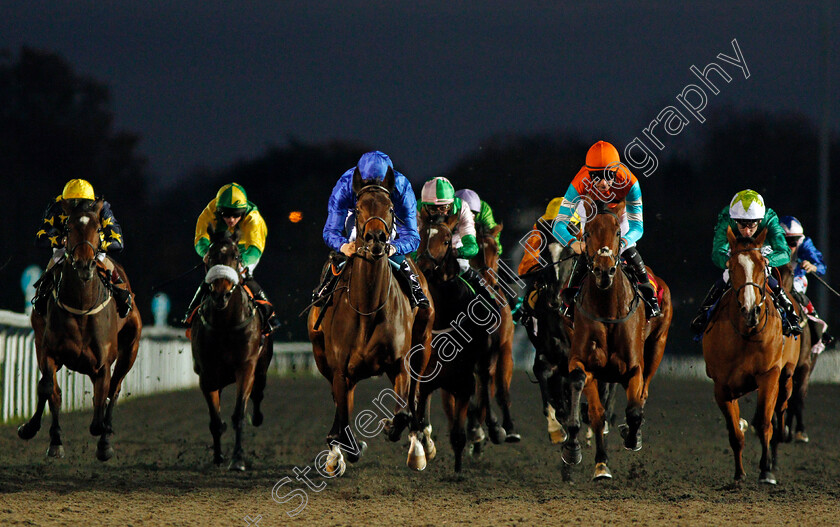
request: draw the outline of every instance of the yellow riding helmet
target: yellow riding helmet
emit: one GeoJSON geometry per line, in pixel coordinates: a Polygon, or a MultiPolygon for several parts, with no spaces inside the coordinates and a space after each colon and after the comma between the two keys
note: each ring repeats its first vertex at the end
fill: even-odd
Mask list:
{"type": "Polygon", "coordinates": [[[556,197],[550,201],[543,216],[543,220],[552,221],[559,214],[559,210],[563,202],[563,197],[556,197]]]}
{"type": "Polygon", "coordinates": [[[89,182],[83,179],[72,179],[65,185],[61,196],[63,200],[78,199],[84,199],[93,200],[95,199],[95,195],[93,187],[89,182]]]}

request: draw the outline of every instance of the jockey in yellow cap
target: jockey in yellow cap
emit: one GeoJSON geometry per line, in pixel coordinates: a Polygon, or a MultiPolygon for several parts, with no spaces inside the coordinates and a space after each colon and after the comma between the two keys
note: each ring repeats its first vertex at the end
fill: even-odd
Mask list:
{"type": "MultiPolygon", "coordinates": [[[[249,201],[244,188],[235,182],[222,186],[214,199],[210,201],[198,218],[195,229],[194,246],[198,255],[206,259],[210,244],[208,228],[218,231],[226,228],[230,231],[240,230],[239,246],[244,284],[253,294],[258,308],[263,316],[264,332],[270,333],[278,329],[280,324],[275,315],[273,307],[262,288],[254,279],[252,273],[259,262],[265,248],[265,241],[267,234],[267,226],[256,205],[249,201]]],[[[187,326],[193,312],[199,305],[206,291],[206,284],[202,281],[182,321],[187,326]]]]}
{"type": "MultiPolygon", "coordinates": [[[[66,183],[61,194],[51,201],[45,212],[41,227],[36,233],[36,247],[53,248],[53,255],[44,274],[36,284],[36,293],[32,300],[34,311],[45,316],[47,301],[55,285],[55,281],[52,270],[55,265],[63,261],[65,257],[65,230],[68,217],[65,213],[62,204],[67,204],[72,209],[86,201],[93,201],[97,199],[92,185],[84,179],[72,179],[66,183]]],[[[117,285],[123,283],[114,272],[113,262],[105,255],[113,255],[123,250],[122,231],[111,210],[110,203],[104,200],[100,215],[100,223],[102,227],[100,234],[100,251],[97,255],[97,260],[102,267],[110,271],[107,286],[116,300],[118,313],[123,318],[127,316],[132,307],[131,292],[117,285]]]]}

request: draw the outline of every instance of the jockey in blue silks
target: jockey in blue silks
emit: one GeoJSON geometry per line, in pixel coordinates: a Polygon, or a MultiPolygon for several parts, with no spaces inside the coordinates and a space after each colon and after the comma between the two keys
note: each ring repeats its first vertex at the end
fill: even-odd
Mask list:
{"type": "MultiPolygon", "coordinates": [[[[394,265],[395,276],[408,295],[412,308],[418,305],[428,307],[429,303],[416,276],[411,270],[405,256],[418,249],[420,238],[416,219],[417,208],[415,195],[410,183],[404,175],[394,170],[392,160],[381,151],[372,151],[362,155],[356,167],[349,169],[340,177],[331,194],[328,204],[328,215],[323,231],[323,240],[333,250],[330,259],[344,259],[338,254],[349,257],[355,253],[355,218],[353,213],[357,199],[353,186],[353,173],[358,168],[363,181],[377,180],[381,183],[389,169],[393,170],[394,178],[394,187],[390,195],[396,219],[390,241],[391,251],[389,258],[394,265]]],[[[327,267],[322,275],[321,283],[314,292],[313,299],[318,306],[332,290],[337,278],[327,267]]]]}

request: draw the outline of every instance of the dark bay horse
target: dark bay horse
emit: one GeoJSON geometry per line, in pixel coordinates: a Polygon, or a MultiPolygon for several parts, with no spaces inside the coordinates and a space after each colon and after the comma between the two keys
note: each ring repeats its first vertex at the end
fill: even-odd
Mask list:
{"type": "Polygon", "coordinates": [[[498,338],[493,338],[491,352],[486,365],[479,365],[475,411],[470,412],[471,429],[480,426],[480,422],[486,422],[493,441],[520,442],[521,436],[516,432],[510,410],[511,403],[510,394],[510,387],[513,371],[513,345],[514,327],[510,305],[505,301],[506,295],[502,288],[508,286],[500,284],[499,269],[500,250],[496,237],[504,227],[500,224],[489,230],[485,224],[476,223],[476,239],[480,252],[470,260],[470,265],[480,273],[485,281],[496,291],[500,304],[501,324],[498,330],[498,338]],[[502,429],[498,428],[496,419],[489,403],[494,394],[502,413],[502,429]]]}
{"type": "Polygon", "coordinates": [[[208,271],[205,278],[210,290],[192,318],[190,335],[195,371],[199,376],[199,385],[207,403],[210,415],[210,430],[213,438],[214,464],[221,465],[224,460],[221,448],[221,436],[227,427],[220,417],[220,395],[224,387],[236,382],[237,392],[232,421],[235,432],[235,443],[229,469],[239,471],[247,469],[241,441],[248,399],[254,403],[252,424],[259,427],[264,419],[259,407],[263,398],[267,372],[273,354],[272,339],[261,334],[262,323],[256,306],[245,289],[240,271],[242,267],[238,245],[240,232],[237,228],[232,234],[226,229],[216,232],[208,228],[211,243],[207,255],[208,271]]]}
{"type": "Polygon", "coordinates": [[[798,443],[807,443],[809,439],[805,429],[805,425],[803,415],[811,374],[820,354],[812,353],[813,342],[818,342],[821,337],[820,333],[809,320],[805,308],[793,289],[794,270],[797,264],[793,261],[785,265],[773,269],[778,272],[779,281],[783,289],[792,297],[794,305],[801,322],[802,332],[799,338],[799,355],[793,374],[793,390],[789,400],[788,409],[785,420],[784,442],[790,442],[794,440],[798,443]]]}
{"type": "MultiPolygon", "coordinates": [[[[134,363],[138,349],[142,324],[138,309],[131,310],[126,318],[120,318],[110,292],[105,283],[104,270],[98,267],[96,258],[101,248],[100,213],[104,202],[98,199],[91,202],[84,201],[73,209],[68,202],[61,202],[66,216],[66,257],[58,270],[56,290],[47,303],[46,315],[42,316],[33,310],[31,317],[38,363],[41,375],[37,390],[38,402],[33,417],[17,430],[21,439],[32,439],[40,429],[43,410],[48,401],[52,420],[48,456],[64,457],[59,420],[62,393],[55,375],[62,366],[89,376],[93,385],[93,419],[90,426],[90,434],[100,436],[95,457],[102,461],[110,459],[114,453],[111,443],[113,411],[119,396],[123,379],[134,363]]],[[[114,270],[125,283],[124,288],[131,290],[124,269],[114,261],[114,270]]]]}
{"type": "Polygon", "coordinates": [[[657,277],[656,281],[663,294],[661,302],[662,316],[647,321],[640,296],[623,270],[620,260],[620,222],[618,214],[601,207],[596,215],[586,223],[584,264],[589,267],[575,302],[575,321],[569,365],[571,392],[570,414],[567,423],[568,438],[564,444],[562,458],[567,465],[581,462],[581,452],[577,437],[580,427],[581,394],[586,394],[590,424],[595,434],[596,448],[594,479],[611,478],[604,432],[606,419],[602,396],[606,388],[604,383],[619,383],[625,388],[627,397],[626,426],[622,432],[625,448],[634,451],[642,449],[641,429],[650,383],[661,361],[672,316],[670,292],[664,281],[657,277]]]}
{"type": "Polygon", "coordinates": [[[744,434],[741,428],[738,398],[758,389],[758,399],[754,425],[762,448],[759,482],[774,485],[775,446],[781,436],[782,415],[792,390],[792,374],[799,355],[799,343],[792,338],[783,336],[781,318],[769,297],[765,267],[765,260],[760,251],[768,231],[762,231],[757,238],[737,238],[729,228],[727,234],[731,254],[727,266],[732,287],[721,299],[703,339],[703,350],[707,374],[714,382],[715,399],[725,418],[735,464],[735,481],[740,482],[745,475],[742,457],[744,434]],[[774,412],[777,416],[777,432],[772,431],[774,412]]]}
{"type": "MultiPolygon", "coordinates": [[[[344,453],[350,463],[358,460],[367,445],[355,439],[349,426],[354,404],[354,390],[359,381],[386,373],[398,398],[393,419],[386,422],[385,432],[388,438],[396,442],[407,425],[411,426],[408,466],[416,470],[424,470],[427,456],[418,436],[422,418],[415,414],[417,383],[408,370],[423,372],[429,357],[434,308],[412,308],[395,277],[388,257],[389,243],[395,220],[391,195],[394,185],[394,171],[389,167],[383,180],[363,181],[357,167],[353,176],[353,189],[357,197],[355,215],[357,236],[355,253],[343,266],[331,303],[322,308],[312,307],[308,319],[308,331],[317,367],[331,385],[336,410],[333,425],[327,437],[329,451],[324,468],[330,475],[342,475],[346,468],[344,453]],[[324,312],[319,329],[314,328],[323,308],[324,312]]],[[[426,289],[424,277],[419,276],[422,286],[426,289]]]]}
{"type": "MultiPolygon", "coordinates": [[[[436,308],[432,345],[432,354],[419,384],[417,413],[426,419],[430,394],[440,387],[445,414],[449,422],[450,442],[455,454],[455,471],[461,471],[463,452],[467,442],[466,425],[470,400],[476,393],[475,375],[488,377],[490,359],[494,345],[498,350],[499,332],[503,321],[494,295],[485,288],[473,292],[467,282],[460,277],[459,265],[452,249],[452,233],[459,219],[457,214],[450,215],[441,221],[433,222],[424,210],[420,216],[420,245],[418,250],[417,265],[426,277],[436,308]]],[[[503,438],[504,429],[496,423],[487,425],[496,427],[490,431],[491,437],[503,438]]],[[[422,440],[426,440],[430,426],[427,421],[422,440]]],[[[489,378],[484,387],[489,389],[489,378]]],[[[490,401],[485,393],[484,400],[490,401]]]]}

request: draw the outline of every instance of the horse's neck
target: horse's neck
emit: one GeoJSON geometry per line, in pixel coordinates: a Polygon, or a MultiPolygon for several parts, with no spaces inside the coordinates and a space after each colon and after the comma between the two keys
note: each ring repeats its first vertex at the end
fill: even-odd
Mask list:
{"type": "Polygon", "coordinates": [[[593,314],[600,314],[606,316],[616,316],[623,315],[627,309],[627,301],[632,302],[633,297],[632,290],[632,285],[619,265],[612,285],[604,291],[596,286],[594,276],[590,270],[589,277],[584,285],[584,297],[592,310],[593,314]],[[607,308],[611,309],[611,312],[599,312],[607,308]]]}
{"type": "Polygon", "coordinates": [[[241,286],[237,286],[237,289],[225,308],[221,310],[211,309],[206,310],[205,316],[211,324],[220,326],[225,325],[232,326],[242,322],[251,315],[248,308],[248,299],[247,294],[241,286]]]}
{"type": "Polygon", "coordinates": [[[93,307],[92,303],[102,298],[105,294],[103,290],[105,286],[100,278],[98,269],[94,269],[94,276],[86,282],[80,279],[77,273],[66,259],[60,270],[60,278],[56,293],[60,301],[73,307],[78,309],[93,307]]]}
{"type": "Polygon", "coordinates": [[[377,308],[386,300],[390,286],[391,280],[395,280],[392,275],[388,258],[384,257],[372,262],[355,256],[351,270],[349,293],[349,297],[355,308],[360,311],[367,312],[377,308]]]}

